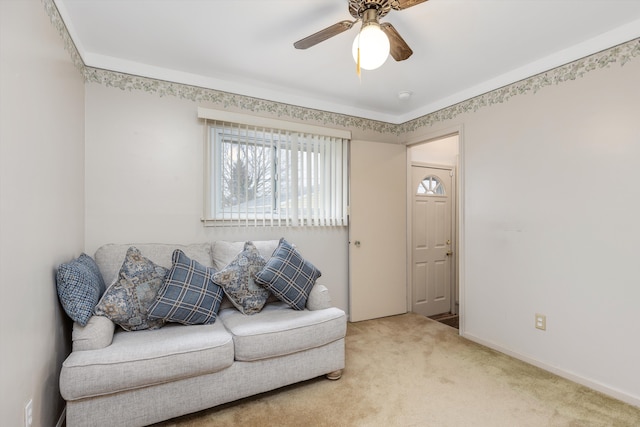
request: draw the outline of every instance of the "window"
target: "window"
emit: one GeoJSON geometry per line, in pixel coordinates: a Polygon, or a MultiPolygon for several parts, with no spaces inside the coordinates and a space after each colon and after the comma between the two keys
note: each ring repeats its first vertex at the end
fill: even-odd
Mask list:
{"type": "Polygon", "coordinates": [[[443,185],[439,179],[435,176],[427,176],[418,186],[416,194],[421,195],[446,195],[445,189],[443,185]]]}
{"type": "MultiPolygon", "coordinates": [[[[208,119],[206,123],[207,129],[207,175],[205,201],[205,225],[242,226],[347,226],[347,165],[348,139],[335,136],[312,133],[305,129],[298,130],[291,124],[284,122],[276,123],[295,129],[280,128],[244,123],[208,119]]],[[[232,118],[248,121],[243,116],[232,118]]],[[[312,131],[324,130],[313,127],[312,131]]]]}

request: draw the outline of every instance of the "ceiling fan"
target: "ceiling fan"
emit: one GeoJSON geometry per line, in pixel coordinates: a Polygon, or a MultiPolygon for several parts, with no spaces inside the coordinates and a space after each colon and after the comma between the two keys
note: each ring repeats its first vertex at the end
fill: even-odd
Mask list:
{"type": "Polygon", "coordinates": [[[356,20],[352,21],[344,20],[317,32],[294,43],[294,47],[298,49],[306,49],[352,28],[357,22],[362,21],[362,26],[360,32],[354,41],[353,48],[354,58],[358,64],[358,72],[361,65],[361,55],[366,47],[364,32],[377,35],[372,42],[370,49],[379,51],[368,55],[377,54],[377,59],[370,64],[363,62],[362,68],[373,69],[383,64],[389,52],[396,61],[406,60],[413,54],[412,50],[392,25],[387,22],[380,24],[379,19],[387,15],[392,10],[403,10],[428,0],[348,0],[348,8],[351,15],[356,20]],[[387,35],[381,37],[381,34],[387,35]]]}

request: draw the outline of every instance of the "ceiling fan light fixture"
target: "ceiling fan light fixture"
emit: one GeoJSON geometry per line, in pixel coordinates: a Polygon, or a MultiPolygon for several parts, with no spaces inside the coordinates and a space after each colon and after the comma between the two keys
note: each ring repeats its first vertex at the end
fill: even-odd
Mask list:
{"type": "Polygon", "coordinates": [[[380,27],[379,23],[374,21],[363,24],[362,28],[354,40],[352,48],[352,53],[355,61],[358,63],[358,51],[359,49],[360,68],[367,70],[373,70],[380,67],[386,60],[389,55],[390,49],[390,43],[387,36],[380,27]]]}

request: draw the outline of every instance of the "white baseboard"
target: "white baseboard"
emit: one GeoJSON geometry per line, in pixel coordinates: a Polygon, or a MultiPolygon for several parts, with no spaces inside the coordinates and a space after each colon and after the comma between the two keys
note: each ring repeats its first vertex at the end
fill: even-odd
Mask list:
{"type": "Polygon", "coordinates": [[[66,404],[56,424],[56,427],[61,427],[65,424],[66,416],[66,404]]]}
{"type": "Polygon", "coordinates": [[[640,407],[640,397],[634,396],[603,384],[551,365],[518,353],[505,348],[492,342],[488,341],[465,332],[461,335],[467,339],[515,358],[545,370],[554,374],[602,393],[606,395],[634,406],[640,407]]]}

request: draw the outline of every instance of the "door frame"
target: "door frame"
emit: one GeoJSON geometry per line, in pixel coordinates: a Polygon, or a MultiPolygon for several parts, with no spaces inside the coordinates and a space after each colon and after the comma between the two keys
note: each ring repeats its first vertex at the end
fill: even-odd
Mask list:
{"type": "Polygon", "coordinates": [[[458,262],[457,251],[458,247],[457,242],[457,227],[456,223],[457,211],[457,165],[445,165],[430,163],[410,161],[409,165],[408,184],[407,230],[408,260],[407,277],[408,285],[407,292],[409,304],[408,311],[413,310],[413,229],[413,207],[415,191],[412,175],[412,167],[423,167],[442,170],[450,172],[452,187],[449,191],[451,191],[451,204],[452,208],[450,213],[451,227],[451,241],[452,261],[450,267],[450,313],[457,314],[458,310],[455,303],[459,299],[457,290],[458,288],[457,271],[458,262]]]}
{"type": "MultiPolygon", "coordinates": [[[[458,136],[458,163],[455,168],[456,196],[454,214],[453,228],[455,251],[455,279],[458,291],[459,335],[464,336],[466,331],[465,318],[465,242],[465,212],[464,199],[465,177],[465,155],[464,128],[461,124],[422,134],[405,142],[407,150],[407,255],[412,247],[411,229],[412,219],[411,206],[412,202],[411,173],[411,147],[456,135],[458,136]]],[[[407,308],[409,312],[412,306],[412,285],[411,258],[407,257],[407,308]]],[[[455,305],[455,297],[451,299],[455,305]]]]}

